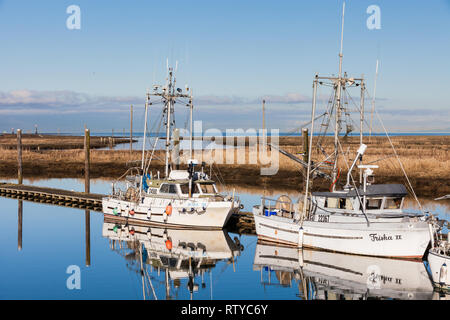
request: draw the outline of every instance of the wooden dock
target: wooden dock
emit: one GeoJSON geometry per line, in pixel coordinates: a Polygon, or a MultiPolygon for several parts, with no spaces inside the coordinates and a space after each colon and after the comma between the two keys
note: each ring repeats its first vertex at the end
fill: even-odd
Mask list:
{"type": "Polygon", "coordinates": [[[102,198],[105,195],[98,194],[78,192],[60,189],[34,186],[5,183],[0,183],[0,196],[41,203],[52,204],[60,206],[70,207],[95,211],[102,212],[102,198]]]}
{"type": "MultiPolygon", "coordinates": [[[[88,210],[102,212],[102,199],[106,195],[99,194],[78,192],[60,189],[27,185],[6,183],[0,183],[0,196],[5,197],[47,204],[88,210]]],[[[234,214],[230,219],[226,227],[229,231],[241,234],[255,234],[253,215],[249,212],[241,212],[238,214],[234,214]]],[[[134,224],[136,219],[119,217],[112,217],[117,219],[118,222],[134,224]]],[[[147,224],[149,223],[137,221],[138,224],[147,224]]]]}

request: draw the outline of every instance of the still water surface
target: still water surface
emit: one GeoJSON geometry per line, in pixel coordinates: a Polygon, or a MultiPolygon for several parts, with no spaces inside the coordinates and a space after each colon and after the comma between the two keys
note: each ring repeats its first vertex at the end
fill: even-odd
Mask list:
{"type": "MultiPolygon", "coordinates": [[[[434,292],[424,263],[353,256],[287,248],[264,244],[258,244],[256,236],[238,234],[225,231],[165,231],[160,229],[118,225],[105,221],[101,213],[68,208],[22,201],[22,238],[18,230],[19,200],[0,197],[2,212],[0,282],[0,299],[223,299],[357,299],[364,298],[435,299],[440,297],[434,292]],[[69,266],[79,266],[81,289],[68,289],[67,283],[74,271],[67,272],[69,266]],[[86,240],[86,216],[90,224],[90,239],[86,240]],[[172,246],[171,254],[167,248],[172,246]]],[[[51,179],[47,180],[28,180],[23,183],[79,191],[83,191],[85,181],[74,179],[51,179]]],[[[237,190],[247,212],[260,201],[261,192],[245,189],[237,190]]],[[[449,207],[444,203],[425,201],[423,205],[441,218],[449,219],[449,207]]],[[[110,191],[110,181],[94,180],[91,184],[91,192],[106,194],[110,191]]],[[[416,207],[411,200],[408,205],[412,210],[416,207]]],[[[281,192],[274,192],[271,197],[277,198],[281,192]]]]}

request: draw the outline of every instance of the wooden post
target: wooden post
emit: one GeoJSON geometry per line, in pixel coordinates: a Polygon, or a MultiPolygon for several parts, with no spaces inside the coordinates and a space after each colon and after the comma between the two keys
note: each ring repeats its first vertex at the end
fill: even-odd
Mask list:
{"type": "Polygon", "coordinates": [[[262,128],[264,131],[265,127],[265,100],[261,101],[263,102],[262,107],[262,119],[263,117],[262,121],[263,120],[262,128]]]}
{"type": "Polygon", "coordinates": [[[18,184],[22,184],[23,182],[23,176],[22,157],[22,133],[21,129],[18,129],[17,132],[17,145],[18,163],[18,184]]]}
{"type": "Polygon", "coordinates": [[[173,130],[173,135],[174,147],[172,153],[172,160],[173,166],[177,169],[175,170],[179,170],[180,166],[180,136],[179,129],[177,128],[173,130]]]}
{"type": "Polygon", "coordinates": [[[86,266],[90,266],[91,263],[90,258],[90,210],[85,210],[85,252],[86,256],[85,258],[86,266]]]}
{"type": "Polygon", "coordinates": [[[21,251],[22,249],[22,235],[23,209],[23,202],[24,201],[20,200],[18,202],[18,250],[21,251]]]}
{"type": "Polygon", "coordinates": [[[133,140],[133,107],[131,104],[130,111],[130,158],[132,157],[132,153],[133,147],[132,148],[133,140]]]}
{"type": "Polygon", "coordinates": [[[307,128],[303,128],[302,131],[303,149],[303,161],[307,163],[308,162],[309,148],[308,134],[308,130],[307,128]]]}
{"type": "Polygon", "coordinates": [[[85,129],[84,143],[85,159],[85,193],[90,193],[90,133],[89,129],[85,129]]]}

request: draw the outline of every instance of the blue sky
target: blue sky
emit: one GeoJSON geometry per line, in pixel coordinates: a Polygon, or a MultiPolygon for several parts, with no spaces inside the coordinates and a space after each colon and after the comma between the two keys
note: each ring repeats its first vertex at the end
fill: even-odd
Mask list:
{"type": "MultiPolygon", "coordinates": [[[[141,1],[38,1],[0,0],[0,131],[10,131],[13,127],[32,131],[36,123],[42,131],[81,132],[85,123],[93,131],[121,131],[129,125],[129,104],[135,105],[136,121],[142,118],[145,92],[155,82],[164,83],[167,58],[173,66],[178,61],[177,79],[180,86],[188,83],[197,99],[195,118],[204,121],[204,128],[248,128],[261,126],[259,100],[267,99],[267,123],[269,127],[287,131],[308,120],[311,104],[312,78],[317,71],[320,75],[337,74],[342,1],[332,0],[306,1],[141,1]],[[81,30],[66,29],[66,8],[73,3],[81,8],[81,30]]],[[[450,131],[448,92],[450,63],[450,0],[414,1],[379,1],[351,0],[346,2],[344,46],[344,70],[354,76],[366,76],[368,92],[372,94],[376,60],[380,60],[380,72],[377,84],[377,108],[390,131],[450,131]],[[370,15],[365,12],[369,5],[378,5],[381,10],[381,30],[369,30],[365,23],[370,15]]],[[[180,110],[179,124],[186,119],[180,110]]],[[[323,88],[319,93],[326,96],[330,93],[323,88]]]]}

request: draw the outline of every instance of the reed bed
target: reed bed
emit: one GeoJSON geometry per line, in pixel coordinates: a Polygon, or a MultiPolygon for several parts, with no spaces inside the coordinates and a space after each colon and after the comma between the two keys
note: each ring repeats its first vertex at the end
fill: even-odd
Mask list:
{"type": "MultiPolygon", "coordinates": [[[[395,155],[389,141],[384,137],[365,138],[365,143],[369,146],[362,162],[380,165],[375,171],[376,182],[396,182],[406,184],[399,160],[419,195],[427,196],[441,195],[450,193],[450,136],[399,136],[391,138],[399,159],[395,155]]],[[[194,153],[194,158],[207,164],[206,171],[212,163],[212,172],[226,183],[248,186],[270,186],[285,189],[301,190],[303,183],[303,170],[301,165],[274,150],[270,151],[264,147],[248,146],[237,147],[230,153],[226,150],[206,150],[194,153]],[[277,167],[276,174],[267,176],[261,175],[261,168],[277,167]]],[[[82,177],[84,166],[84,153],[83,149],[63,150],[30,150],[24,149],[23,156],[24,177],[82,177]]],[[[140,165],[141,152],[125,150],[96,150],[91,150],[91,174],[92,178],[101,177],[117,178],[122,175],[128,167],[140,165]]],[[[347,168],[353,160],[359,145],[359,137],[348,137],[341,142],[345,157],[341,156],[338,165],[341,169],[340,176],[340,184],[344,183],[347,168]]],[[[17,174],[17,150],[2,149],[0,144],[0,176],[14,178],[17,174]]],[[[300,157],[303,149],[301,137],[280,137],[280,148],[300,157]]],[[[164,151],[155,151],[151,167],[153,172],[163,169],[164,159],[164,151]]],[[[332,137],[326,137],[323,143],[324,149],[330,154],[334,147],[332,137]]],[[[321,161],[326,157],[313,147],[312,161],[321,161]]],[[[330,182],[314,182],[314,187],[319,189],[328,188],[330,182]]],[[[181,158],[181,168],[185,168],[188,157],[186,151],[181,158]]],[[[356,178],[358,174],[357,168],[352,175],[356,178]]],[[[313,138],[313,145],[317,144],[317,137],[313,138]]]]}

